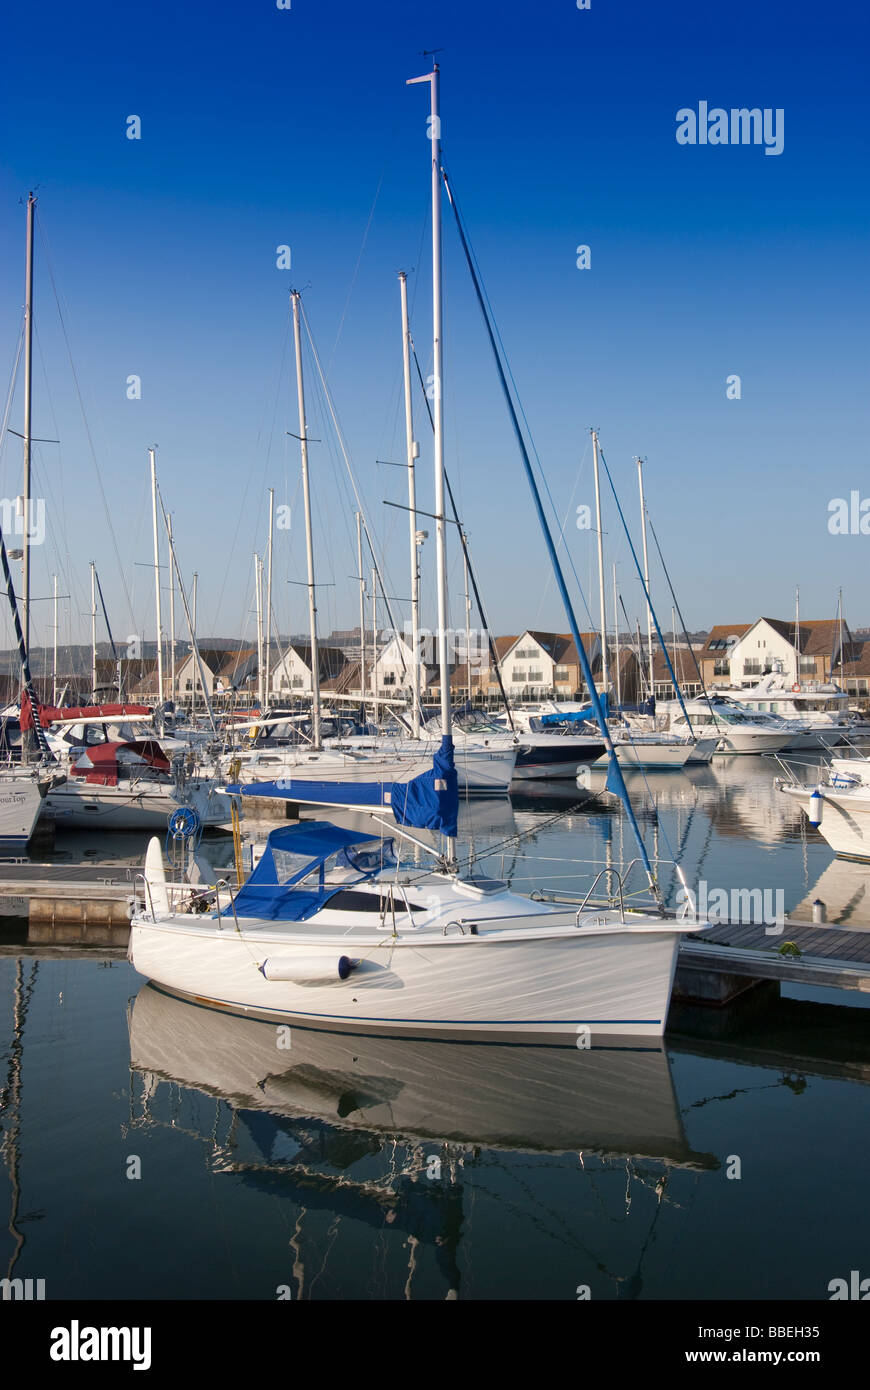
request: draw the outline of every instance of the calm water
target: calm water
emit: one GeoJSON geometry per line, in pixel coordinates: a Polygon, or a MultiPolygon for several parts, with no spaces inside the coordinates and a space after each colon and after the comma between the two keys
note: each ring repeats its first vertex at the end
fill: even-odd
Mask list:
{"type": "MultiPolygon", "coordinates": [[[[765,991],[731,1013],[673,1014],[666,1049],[593,1051],[428,1044],[349,1038],[294,1029],[290,1051],[277,1050],[275,1028],[184,1004],[149,988],[125,963],[11,956],[0,957],[0,1072],[2,1132],[0,1274],[45,1279],[48,1298],[312,1298],[574,1298],[584,1285],[595,1299],[720,1297],[826,1299],[829,1280],[867,1266],[866,1154],[870,1145],[870,1013],[813,997],[779,999],[765,991]]],[[[648,778],[658,809],[644,812],[646,839],[664,861],[679,847],[688,879],[720,886],[783,888],[787,911],[818,896],[860,918],[867,870],[834,862],[826,846],[772,790],[769,764],[735,760],[710,769],[648,778]]],[[[596,808],[553,822],[567,802],[543,790],[506,804],[474,805],[464,817],[479,853],[520,832],[522,843],[505,849],[504,868],[519,886],[578,886],[594,864],[632,856],[622,817],[596,808]]],[[[100,847],[99,858],[130,851],[125,843],[100,847]]],[[[59,856],[81,852],[75,841],[58,841],[59,856]]],[[[212,842],[212,856],[226,856],[226,842],[212,842]]],[[[501,872],[502,850],[486,866],[501,872]]]]}

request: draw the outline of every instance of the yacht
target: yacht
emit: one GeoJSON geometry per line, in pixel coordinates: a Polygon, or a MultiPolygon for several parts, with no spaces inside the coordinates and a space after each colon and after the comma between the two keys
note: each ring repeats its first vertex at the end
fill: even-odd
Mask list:
{"type": "Polygon", "coordinates": [[[716,752],[720,754],[737,755],[777,753],[789,746],[792,733],[764,714],[744,710],[733,700],[712,694],[708,699],[700,697],[686,704],[687,718],[677,702],[662,703],[657,708],[668,715],[670,730],[679,733],[688,733],[690,729],[698,738],[717,738],[716,752]]]}

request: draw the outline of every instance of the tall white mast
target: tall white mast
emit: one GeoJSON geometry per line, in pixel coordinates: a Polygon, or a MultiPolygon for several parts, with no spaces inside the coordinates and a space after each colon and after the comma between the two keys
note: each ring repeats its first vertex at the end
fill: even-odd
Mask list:
{"type": "Polygon", "coordinates": [[[411,582],[412,710],[412,723],[414,738],[420,735],[419,635],[419,575],[416,510],[415,462],[419,454],[419,447],[414,439],[411,382],[410,357],[411,339],[409,326],[406,273],[402,270],[399,274],[403,338],[403,369],[408,481],[411,582]]]}
{"type": "Polygon", "coordinates": [[[674,674],[679,684],[682,680],[682,670],[678,671],[678,655],[676,625],[676,614],[675,609],[672,605],[672,638],[673,664],[674,674]]]}
{"type": "MultiPolygon", "coordinates": [[[[649,566],[648,558],[646,516],[643,481],[643,460],[638,456],[637,461],[642,529],[642,541],[644,572],[644,581],[647,596],[650,592],[649,566]]],[[[650,694],[654,696],[654,653],[652,633],[652,612],[650,604],[647,600],[647,622],[648,644],[649,679],[650,694]]]]}
{"type": "Polygon", "coordinates": [[[621,706],[621,680],[619,638],[618,595],[616,565],[612,566],[613,576],[614,620],[614,652],[615,676],[617,707],[621,706]]]}
{"type": "Polygon", "coordinates": [[[259,706],[262,714],[264,704],[263,697],[263,635],[262,612],[262,562],[259,555],[255,553],[253,557],[254,563],[255,597],[257,654],[257,682],[259,706]]]}
{"type": "Polygon", "coordinates": [[[843,612],[842,587],[838,590],[839,596],[838,610],[839,612],[839,654],[840,676],[840,684],[842,689],[844,676],[843,627],[843,612]]]}
{"type": "MultiPolygon", "coordinates": [[[[425,82],[430,84],[431,111],[428,131],[431,149],[433,331],[433,399],[436,533],[438,636],[442,734],[452,738],[452,726],[447,644],[448,603],[447,584],[444,463],[442,286],[441,181],[440,74],[438,64],[434,63],[432,72],[422,77],[409,80],[408,85],[425,82]]],[[[455,864],[455,839],[449,836],[446,847],[447,864],[455,864]]]]}
{"type": "MultiPolygon", "coordinates": [[[[192,580],[192,614],[191,633],[192,641],[195,647],[196,641],[197,615],[197,604],[198,572],[194,572],[192,580]]],[[[195,668],[192,687],[191,714],[195,708],[196,700],[197,678],[197,672],[195,668]]]]}
{"type": "Polygon", "coordinates": [[[92,659],[91,665],[92,685],[92,697],[96,702],[97,694],[97,668],[96,645],[96,618],[97,614],[96,603],[96,578],[95,563],[91,560],[90,565],[91,587],[91,637],[92,659]]]}
{"type": "Polygon", "coordinates": [[[375,725],[377,725],[379,716],[378,686],[378,675],[377,662],[378,658],[377,645],[377,570],[373,567],[372,572],[372,674],[373,696],[373,717],[375,725]]]}
{"type": "Polygon", "coordinates": [[[32,421],[31,417],[32,397],[33,284],[33,248],[35,196],[30,191],[27,206],[25,309],[24,378],[24,439],[22,508],[23,512],[22,563],[22,587],[23,591],[22,610],[24,648],[29,653],[30,643],[30,512],[32,421]]]}
{"type": "Polygon", "coordinates": [[[471,601],[469,591],[469,571],[467,553],[467,536],[463,532],[464,591],[466,667],[468,701],[472,700],[470,651],[471,647],[470,634],[471,601]]]}
{"type": "Polygon", "coordinates": [[[155,580],[155,598],[157,641],[157,673],[158,703],[162,703],[164,696],[163,671],[163,633],[162,626],[159,547],[155,447],[149,447],[152,500],[153,540],[155,580]]]}
{"type": "Polygon", "coordinates": [[[53,651],[52,674],[52,706],[57,707],[57,680],[58,658],[58,593],[57,576],[56,573],[53,577],[53,651]]]}
{"type": "Polygon", "coordinates": [[[316,600],[314,577],[314,562],[309,477],[307,427],[305,412],[300,321],[300,296],[298,291],[292,291],[298,406],[307,556],[310,638],[312,673],[312,726],[313,746],[319,749],[321,742],[320,680],[317,637],[316,600]]]}
{"type": "Polygon", "coordinates": [[[799,613],[799,586],[797,586],[795,593],[795,639],[794,643],[796,651],[796,667],[795,682],[800,684],[801,680],[800,659],[801,661],[800,638],[799,613]]]}
{"type": "Polygon", "coordinates": [[[599,450],[597,432],[592,430],[594,486],[596,507],[597,551],[600,603],[600,615],[602,690],[605,695],[608,690],[608,665],[606,611],[603,553],[603,537],[599,471],[599,450]]]}
{"type": "Polygon", "coordinates": [[[173,558],[174,554],[171,514],[167,514],[166,521],[167,536],[170,554],[170,685],[169,697],[172,702],[176,697],[176,640],[175,617],[175,578],[173,558]]]}
{"type": "Polygon", "coordinates": [[[363,571],[362,552],[362,515],[358,510],[356,514],[359,582],[360,626],[360,688],[362,700],[365,704],[367,692],[366,687],[366,650],[365,627],[365,609],[366,583],[363,571]]]}
{"type": "Polygon", "coordinates": [[[274,501],[274,488],[269,488],[269,530],[267,555],[266,614],[265,659],[265,677],[264,681],[266,702],[270,703],[271,651],[272,578],[273,566],[274,501]]]}

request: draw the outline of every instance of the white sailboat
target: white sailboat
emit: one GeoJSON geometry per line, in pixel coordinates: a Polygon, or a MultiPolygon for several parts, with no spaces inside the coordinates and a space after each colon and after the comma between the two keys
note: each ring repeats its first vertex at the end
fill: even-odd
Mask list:
{"type": "MultiPolygon", "coordinates": [[[[444,850],[431,871],[403,871],[388,841],[319,821],[273,830],[256,868],[238,892],[208,892],[166,882],[159,842],[153,839],[146,859],[144,893],[131,922],[129,954],[134,967],[165,990],[219,1009],[316,1028],[441,1039],[529,1041],[575,1044],[590,1036],[661,1036],[665,1027],[682,928],[658,910],[625,908],[621,877],[616,907],[590,907],[586,898],[547,903],[512,892],[506,883],[463,871],[456,854],[458,793],[453,747],[447,647],[448,614],[444,495],[441,282],[441,190],[439,68],[411,82],[430,84],[433,266],[435,497],[442,742],[430,772],[390,794],[399,835],[424,844],[401,826],[435,829],[444,836],[444,850]]],[[[612,746],[515,414],[511,408],[532,493],[605,742],[612,746]]],[[[655,879],[630,807],[626,804],[652,888],[655,879]]],[[[620,786],[622,776],[614,759],[610,770],[620,786]]]]}

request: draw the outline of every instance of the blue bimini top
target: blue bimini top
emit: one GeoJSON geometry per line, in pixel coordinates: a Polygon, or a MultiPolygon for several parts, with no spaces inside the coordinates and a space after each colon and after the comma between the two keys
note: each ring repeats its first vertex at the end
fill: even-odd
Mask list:
{"type": "MultiPolygon", "coordinates": [[[[392,840],[365,833],[352,831],[324,822],[311,822],[276,829],[270,833],[263,856],[235,898],[235,912],[238,917],[263,919],[271,921],[302,921],[317,913],[336,892],[372,877],[383,868],[395,866],[396,860],[392,840]]],[[[228,906],[221,915],[232,915],[234,906],[228,906]]]]}

